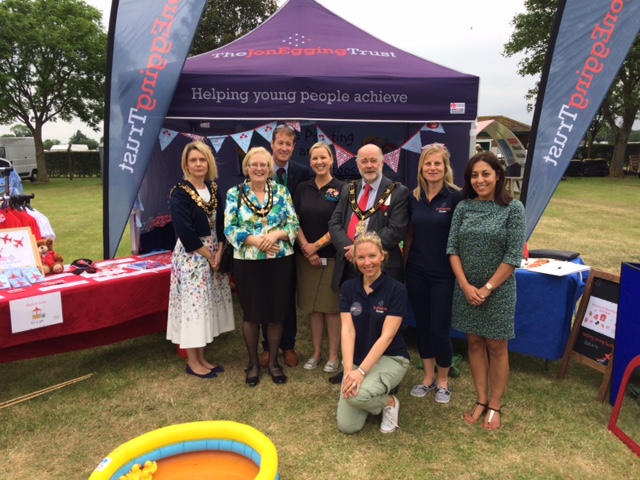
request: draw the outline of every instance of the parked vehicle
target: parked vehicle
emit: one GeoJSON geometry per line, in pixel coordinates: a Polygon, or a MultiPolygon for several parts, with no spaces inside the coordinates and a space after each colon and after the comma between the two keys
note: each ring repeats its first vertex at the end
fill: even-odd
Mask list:
{"type": "Polygon", "coordinates": [[[583,176],[597,177],[598,176],[604,177],[609,175],[609,163],[605,159],[601,158],[597,158],[593,159],[587,159],[583,160],[584,168],[583,176]]]}
{"type": "Polygon", "coordinates": [[[4,158],[9,160],[18,174],[23,179],[28,179],[32,181],[37,181],[37,167],[35,147],[35,143],[33,137],[0,137],[0,157],[4,158]]]}

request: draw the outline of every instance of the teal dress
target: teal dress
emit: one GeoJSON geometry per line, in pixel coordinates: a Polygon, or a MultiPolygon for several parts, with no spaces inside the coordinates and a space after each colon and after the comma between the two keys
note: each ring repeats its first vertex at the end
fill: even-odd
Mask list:
{"type": "MultiPolygon", "coordinates": [[[[502,263],[520,267],[525,241],[525,211],[521,202],[514,199],[505,208],[492,201],[482,201],[467,199],[459,203],[454,213],[447,246],[447,254],[459,256],[469,283],[480,289],[490,278],[502,263]]],[[[473,306],[469,304],[458,282],[455,282],[452,315],[452,327],[461,332],[498,340],[515,338],[514,323],[516,303],[516,284],[514,274],[509,279],[493,291],[486,301],[480,306],[473,306]]]]}

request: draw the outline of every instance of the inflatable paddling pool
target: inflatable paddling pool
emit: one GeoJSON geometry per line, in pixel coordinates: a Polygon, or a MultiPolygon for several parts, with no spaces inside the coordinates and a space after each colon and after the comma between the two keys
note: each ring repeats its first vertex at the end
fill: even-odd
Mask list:
{"type": "Polygon", "coordinates": [[[123,444],[110,453],[98,466],[88,480],[118,480],[122,478],[131,479],[136,478],[158,480],[201,480],[213,478],[217,480],[240,480],[244,479],[267,480],[279,480],[277,452],[274,445],[264,434],[250,426],[230,421],[207,421],[173,425],[149,432],[123,444]],[[152,474],[142,467],[156,461],[157,465],[152,474]]]}

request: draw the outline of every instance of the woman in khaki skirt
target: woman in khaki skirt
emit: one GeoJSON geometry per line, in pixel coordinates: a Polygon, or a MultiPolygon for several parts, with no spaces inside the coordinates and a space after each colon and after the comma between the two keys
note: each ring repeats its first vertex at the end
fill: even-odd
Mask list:
{"type": "Polygon", "coordinates": [[[325,372],[335,373],[339,367],[338,353],[341,333],[339,295],[331,290],[331,283],[334,267],[335,252],[328,229],[328,222],[338,202],[343,183],[332,176],[333,155],[327,144],[319,142],[312,146],[309,152],[311,169],[315,172],[315,177],[299,185],[294,194],[294,206],[300,222],[300,229],[297,239],[296,257],[297,275],[297,299],[299,308],[309,313],[313,347],[313,354],[303,366],[308,370],[315,369],[323,359],[322,350],[324,327],[326,322],[329,339],[329,356],[324,368],[325,372]]]}

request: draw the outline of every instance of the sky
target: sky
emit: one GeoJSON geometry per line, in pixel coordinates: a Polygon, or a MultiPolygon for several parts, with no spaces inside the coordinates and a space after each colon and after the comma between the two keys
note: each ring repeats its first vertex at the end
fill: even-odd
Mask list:
{"type": "MultiPolygon", "coordinates": [[[[479,116],[502,115],[530,125],[533,113],[527,111],[527,102],[524,97],[529,89],[533,87],[537,78],[531,77],[522,78],[516,73],[521,56],[508,58],[503,56],[504,45],[509,39],[513,31],[511,21],[516,14],[525,12],[524,0],[391,0],[316,0],[322,5],[353,24],[395,47],[449,68],[480,77],[479,116]]],[[[102,128],[98,133],[78,120],[70,123],[50,122],[43,126],[43,139],[56,139],[64,143],[79,129],[88,137],[99,141],[102,135],[102,128]]],[[[108,28],[112,0],[84,0],[89,4],[99,9],[103,14],[103,25],[108,28]]],[[[12,125],[0,126],[0,134],[9,133],[12,125]]]]}

